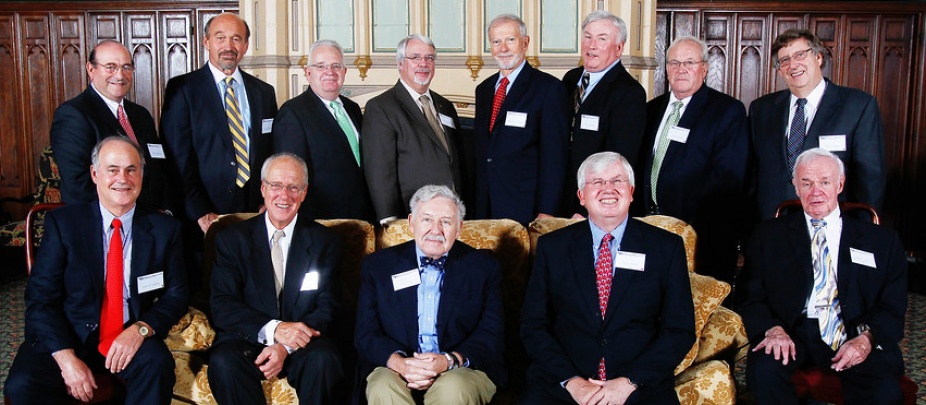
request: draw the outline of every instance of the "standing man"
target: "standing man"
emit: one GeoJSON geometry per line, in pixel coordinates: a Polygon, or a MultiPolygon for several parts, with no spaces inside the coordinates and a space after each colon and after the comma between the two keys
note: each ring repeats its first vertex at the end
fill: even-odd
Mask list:
{"type": "Polygon", "coordinates": [[[695,342],[694,312],[683,244],[680,237],[629,217],[628,213],[634,189],[633,169],[628,161],[615,152],[601,152],[591,156],[580,166],[577,177],[579,201],[588,209],[588,219],[540,237],[533,269],[527,287],[521,320],[521,334],[525,348],[532,361],[527,377],[530,386],[521,401],[525,404],[611,403],[620,404],[679,404],[675,391],[673,371],[695,342]]]}
{"type": "Polygon", "coordinates": [[[433,42],[426,36],[414,34],[398,42],[396,56],[400,77],[395,86],[367,102],[363,126],[365,130],[361,156],[365,157],[364,168],[377,222],[382,223],[408,215],[406,203],[419,188],[428,184],[445,185],[459,192],[465,192],[463,143],[459,133],[459,120],[453,104],[429,88],[433,76],[437,56],[433,42]]]}
{"type": "Polygon", "coordinates": [[[642,185],[633,208],[636,215],[662,214],[672,216],[692,224],[698,235],[696,262],[698,272],[732,283],[737,261],[737,247],[745,212],[741,208],[745,201],[745,182],[749,152],[749,138],[745,107],[740,101],[704,85],[708,71],[707,45],[696,37],[680,36],[668,47],[666,69],[671,91],[648,102],[645,138],[638,165],[642,185]]]}
{"type": "Polygon", "coordinates": [[[511,218],[525,225],[536,217],[558,215],[561,209],[562,190],[566,179],[569,137],[567,96],[559,80],[530,66],[524,58],[531,38],[526,35],[526,25],[519,17],[509,14],[497,16],[489,25],[488,30],[492,54],[499,66],[499,73],[491,76],[476,88],[475,136],[476,190],[476,218],[511,218]]]}
{"type": "Polygon", "coordinates": [[[129,51],[120,43],[109,40],[100,43],[91,50],[86,68],[90,83],[84,92],[62,104],[55,112],[50,132],[51,145],[61,178],[61,196],[64,203],[79,203],[97,200],[96,190],[88,170],[92,147],[103,139],[113,135],[125,136],[140,146],[146,164],[143,181],[144,185],[138,199],[138,205],[150,209],[170,209],[169,200],[165,190],[167,171],[164,149],[157,135],[153,119],[145,108],[126,99],[133,85],[135,67],[129,51]]]}
{"type": "Polygon", "coordinates": [[[274,151],[279,152],[290,152],[305,159],[309,169],[308,182],[311,186],[306,194],[306,203],[302,205],[303,212],[317,219],[350,218],[373,221],[372,207],[362,167],[363,161],[360,151],[361,110],[358,104],[340,94],[347,69],[343,62],[343,50],[337,42],[330,40],[320,40],[311,45],[309,52],[310,62],[304,69],[311,91],[307,91],[283,104],[275,121],[273,131],[274,151]]]}
{"type": "Polygon", "coordinates": [[[415,398],[423,398],[425,404],[486,404],[507,378],[504,366],[503,310],[501,296],[501,272],[498,262],[489,254],[458,241],[466,206],[447,186],[426,185],[416,192],[410,202],[409,228],[415,236],[413,241],[373,253],[364,261],[361,276],[355,343],[361,362],[360,372],[367,383],[365,394],[370,404],[415,404],[415,398]]]}
{"type": "Polygon", "coordinates": [[[756,161],[756,192],[760,219],[772,218],[777,206],[783,201],[798,198],[790,182],[795,159],[803,151],[817,147],[831,151],[842,160],[847,170],[848,182],[839,200],[867,203],[880,210],[886,187],[883,137],[880,111],[875,98],[859,90],[839,86],[822,77],[825,49],[819,39],[810,31],[802,29],[789,29],[777,37],[772,45],[771,53],[774,67],[789,89],[761,97],[750,105],[749,114],[753,149],[756,161]]]}
{"type": "MultiPolygon", "coordinates": [[[[646,109],[646,94],[642,86],[630,75],[621,62],[621,58],[627,38],[627,26],[623,19],[600,9],[588,15],[582,23],[583,35],[581,46],[583,66],[567,72],[563,79],[568,95],[572,95],[573,105],[571,140],[568,177],[577,172],[579,165],[589,156],[600,151],[613,151],[619,153],[634,165],[638,156],[644,130],[646,109]]],[[[564,189],[567,215],[586,212],[571,191],[582,187],[570,182],[564,189]]]]}
{"type": "Polygon", "coordinates": [[[277,154],[267,159],[261,170],[261,190],[267,210],[262,214],[232,226],[218,235],[216,241],[216,261],[211,280],[212,321],[218,332],[211,354],[208,377],[218,404],[251,404],[266,403],[260,380],[284,376],[295,389],[301,404],[320,404],[337,403],[332,398],[334,385],[343,377],[343,366],[334,342],[328,332],[335,306],[335,266],[340,255],[340,241],[334,233],[305,216],[299,217],[299,208],[306,195],[307,166],[299,157],[289,154],[277,154]]]}
{"type": "Polygon", "coordinates": [[[186,311],[188,291],[181,250],[180,223],[173,218],[137,206],[136,201],[142,190],[144,162],[141,149],[127,138],[114,135],[99,142],[91,151],[90,179],[96,184],[98,200],[86,203],[72,203],[47,213],[42,245],[26,286],[25,340],[13,361],[3,395],[14,404],[68,403],[75,399],[84,402],[92,401],[97,384],[93,372],[110,372],[126,382],[126,404],[170,404],[175,380],[174,361],[163,339],[186,311]]]}
{"type": "Polygon", "coordinates": [[[835,370],[841,382],[843,397],[851,404],[901,404],[903,399],[898,379],[903,375],[904,367],[899,345],[904,333],[904,321],[907,302],[907,267],[901,242],[897,234],[890,229],[841,215],[837,195],[843,191],[846,179],[843,162],[838,156],[821,148],[813,148],[802,153],[796,159],[793,183],[804,211],[760,224],[746,248],[745,265],[739,279],[737,294],[737,312],[741,314],[753,349],[748,355],[747,372],[748,387],[760,404],[799,404],[790,376],[799,368],[814,366],[835,370]]]}

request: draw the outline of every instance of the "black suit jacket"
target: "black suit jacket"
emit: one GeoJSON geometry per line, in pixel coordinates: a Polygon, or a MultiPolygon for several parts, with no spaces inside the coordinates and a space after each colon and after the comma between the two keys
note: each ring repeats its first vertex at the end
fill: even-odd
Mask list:
{"type": "Polygon", "coordinates": [[[254,344],[264,344],[256,340],[258,333],[263,326],[273,319],[289,322],[302,322],[324,334],[329,331],[336,305],[336,283],[334,269],[340,256],[340,238],[332,231],[304,216],[298,216],[287,257],[284,282],[280,300],[277,300],[270,246],[264,213],[242,222],[230,226],[217,235],[215,246],[216,259],[211,277],[211,295],[212,321],[217,331],[216,344],[227,340],[238,339],[254,344]],[[316,289],[301,290],[305,276],[311,272],[318,272],[318,285],[316,289]]]}
{"type": "Polygon", "coordinates": [[[560,212],[563,189],[567,175],[570,112],[566,94],[559,80],[524,63],[523,67],[504,99],[491,134],[489,128],[498,73],[489,77],[476,88],[475,137],[476,195],[475,218],[511,218],[525,225],[541,213],[556,215],[560,212]],[[526,113],[525,122],[521,125],[507,120],[508,114],[526,113]]]}
{"type": "Polygon", "coordinates": [[[596,282],[594,246],[588,221],[583,221],[543,236],[539,240],[535,261],[526,292],[521,320],[521,334],[525,348],[532,361],[527,377],[552,396],[565,401],[570,400],[569,393],[558,384],[571,377],[596,377],[599,360],[605,358],[608,379],[624,376],[648,390],[670,393],[674,385],[673,371],[695,342],[694,312],[683,244],[678,236],[630,218],[620,246],[621,251],[646,254],[644,272],[619,268],[615,271],[605,319],[601,319],[596,282]]]}
{"type": "MultiPolygon", "coordinates": [[[[103,297],[105,292],[102,218],[99,203],[94,201],[87,203],[73,203],[49,212],[45,219],[45,233],[26,287],[26,343],[35,345],[35,351],[49,353],[68,348],[77,350],[97,342],[87,340],[99,327],[103,297]]],[[[179,222],[168,216],[137,208],[134,216],[132,229],[131,296],[129,302],[130,320],[144,322],[150,325],[162,340],[171,328],[187,310],[188,290],[182,254],[179,222]],[[140,294],[138,290],[138,277],[163,272],[164,287],[140,294]]]]}
{"type": "MultiPolygon", "coordinates": [[[[847,177],[844,192],[839,196],[840,200],[866,203],[880,210],[883,202],[886,185],[883,132],[880,111],[875,98],[859,90],[839,86],[827,80],[826,88],[817,111],[807,132],[802,151],[820,146],[820,137],[828,135],[845,135],[845,151],[833,151],[845,164],[847,177]]],[[[777,206],[783,201],[797,198],[791,179],[787,156],[787,133],[790,104],[790,91],[783,90],[762,97],[752,102],[749,109],[749,117],[756,168],[756,193],[760,218],[765,219],[772,217],[777,206]]]]}
{"type": "MultiPolygon", "coordinates": [[[[274,152],[291,152],[305,159],[309,171],[307,196],[299,211],[318,219],[349,218],[373,221],[372,207],[362,168],[357,163],[345,134],[328,108],[313,91],[309,90],[283,104],[273,125],[273,136],[274,152]]],[[[340,96],[344,108],[358,132],[359,137],[362,133],[362,116],[360,106],[346,97],[340,96]]]]}
{"type": "Polygon", "coordinates": [[[182,204],[184,217],[193,221],[210,212],[220,214],[257,211],[262,201],[260,193],[260,172],[262,164],[272,151],[271,132],[262,133],[263,120],[274,118],[277,112],[276,96],[272,86],[242,71],[243,80],[250,108],[249,156],[250,179],[243,189],[236,186],[237,168],[232,134],[229,130],[224,105],[207,62],[203,67],[195,71],[169,79],[165,93],[160,129],[173,161],[173,177],[179,191],[178,204],[182,204]]]}
{"type": "Polygon", "coordinates": [[[422,186],[430,184],[446,185],[453,188],[460,194],[465,194],[463,142],[459,133],[460,125],[456,110],[449,101],[432,90],[432,102],[439,114],[446,116],[453,125],[442,125],[450,148],[450,154],[444,148],[426,119],[417,101],[412,98],[401,82],[397,82],[395,86],[367,102],[363,119],[364,132],[361,147],[364,158],[364,169],[377,221],[391,216],[402,217],[408,215],[411,196],[422,186]]]}
{"type": "MultiPolygon", "coordinates": [[[[484,371],[497,386],[503,386],[507,379],[504,363],[504,316],[501,295],[501,272],[498,262],[489,254],[456,241],[448,254],[437,317],[438,339],[441,351],[457,351],[469,359],[471,368],[484,371]]],[[[418,315],[417,287],[409,287],[395,291],[391,276],[419,268],[414,240],[403,244],[376,252],[367,257],[362,268],[355,337],[355,343],[361,363],[361,375],[364,379],[377,366],[385,366],[389,357],[396,351],[403,351],[410,356],[418,350],[418,315]]]]}
{"type": "MultiPolygon", "coordinates": [[[[117,135],[127,136],[115,115],[110,110],[103,99],[92,87],[88,86],[82,93],[60,105],[55,112],[50,132],[50,138],[54,159],[58,167],[61,180],[61,202],[70,203],[89,202],[97,199],[96,187],[91,178],[89,168],[91,164],[91,151],[98,142],[110,136],[117,135]]],[[[163,146],[158,138],[153,119],[147,109],[124,98],[123,108],[144,154],[145,165],[142,190],[137,202],[142,207],[148,209],[171,209],[166,191],[168,169],[164,153],[156,158],[151,155],[151,147],[158,148],[163,146]]]]}

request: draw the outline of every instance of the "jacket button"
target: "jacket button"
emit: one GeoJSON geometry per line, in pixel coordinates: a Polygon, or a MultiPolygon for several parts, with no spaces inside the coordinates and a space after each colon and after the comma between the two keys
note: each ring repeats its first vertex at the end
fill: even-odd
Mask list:
{"type": "Polygon", "coordinates": [[[608,345],[608,341],[607,339],[603,339],[600,341],[600,345],[603,346],[604,346],[608,345]]]}
{"type": "Polygon", "coordinates": [[[231,161],[230,164],[232,166],[236,166],[236,162],[235,161],[231,161]]]}
{"type": "Polygon", "coordinates": [[[490,163],[494,160],[491,158],[489,158],[485,160],[489,163],[490,163]]]}

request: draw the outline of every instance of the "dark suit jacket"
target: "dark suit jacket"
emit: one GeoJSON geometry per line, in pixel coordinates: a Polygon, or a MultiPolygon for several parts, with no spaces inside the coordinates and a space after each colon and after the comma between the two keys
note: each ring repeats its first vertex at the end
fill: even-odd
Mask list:
{"type": "Polygon", "coordinates": [[[563,187],[567,173],[569,134],[569,106],[561,81],[548,74],[535,69],[526,63],[511,87],[498,113],[492,134],[489,129],[498,72],[481,83],[476,90],[475,135],[476,191],[475,218],[511,218],[525,225],[541,213],[556,215],[560,212],[563,187]],[[511,112],[527,114],[524,126],[506,125],[506,117],[511,112]]]}
{"type": "Polygon", "coordinates": [[[364,134],[361,143],[361,153],[364,158],[364,169],[377,221],[391,216],[404,217],[409,213],[409,202],[412,196],[420,187],[430,184],[446,185],[456,189],[458,193],[463,194],[464,174],[463,141],[459,135],[460,123],[455,109],[449,101],[432,90],[432,102],[439,113],[452,119],[453,127],[442,125],[451,151],[448,155],[432,129],[420,108],[417,100],[413,100],[401,82],[397,82],[395,86],[367,102],[363,119],[364,134]]]}
{"type": "Polygon", "coordinates": [[[260,172],[262,164],[272,151],[271,132],[262,133],[262,120],[274,118],[277,112],[276,96],[272,86],[242,71],[243,80],[250,108],[249,155],[250,179],[243,189],[236,186],[237,168],[232,136],[228,128],[228,123],[223,103],[208,65],[197,70],[171,79],[166,86],[160,129],[173,161],[174,178],[181,195],[176,197],[183,206],[184,217],[193,221],[210,212],[221,214],[240,212],[256,212],[262,202],[260,191],[260,172]]]}
{"type": "MultiPolygon", "coordinates": [[[[886,185],[883,136],[880,111],[876,99],[870,95],[859,90],[838,86],[828,80],[820,105],[806,134],[803,150],[819,147],[820,136],[833,135],[845,135],[846,151],[833,151],[845,164],[847,177],[844,191],[840,196],[840,200],[866,203],[880,210],[883,201],[886,185]]],[[[756,168],[756,193],[760,218],[764,219],[771,218],[777,205],[786,200],[797,198],[791,179],[786,150],[790,95],[787,89],[761,97],[751,103],[749,110],[749,117],[756,168]]]]}
{"type": "MultiPolygon", "coordinates": [[[[89,344],[97,344],[87,339],[99,328],[102,301],[105,290],[102,219],[99,202],[94,201],[87,203],[74,203],[49,212],[45,219],[45,234],[26,288],[26,343],[35,345],[36,352],[52,353],[61,349],[72,348],[78,351],[89,344]]],[[[182,254],[179,222],[168,216],[137,208],[134,216],[132,230],[131,297],[129,301],[130,320],[144,322],[150,325],[162,340],[171,328],[187,310],[188,290],[182,254]],[[164,288],[138,294],[138,276],[163,272],[164,288]]]]}
{"type": "Polygon", "coordinates": [[[592,237],[589,222],[583,221],[543,236],[539,240],[535,261],[526,292],[521,320],[521,334],[525,348],[532,361],[527,378],[550,395],[565,401],[569,399],[569,394],[558,383],[576,376],[587,378],[596,376],[600,358],[605,358],[608,379],[626,376],[643,388],[664,393],[674,387],[673,371],[695,342],[694,312],[683,244],[678,236],[630,218],[619,249],[623,251],[646,254],[644,272],[616,268],[604,321],[599,310],[592,237]]]}
{"type": "MultiPolygon", "coordinates": [[[[456,241],[448,254],[437,318],[439,346],[442,351],[463,353],[469,360],[472,368],[484,371],[497,386],[504,386],[507,376],[504,365],[504,319],[501,295],[501,272],[498,262],[489,254],[456,241]]],[[[414,240],[373,253],[363,263],[356,324],[355,343],[361,363],[361,375],[364,379],[377,366],[385,366],[387,360],[395,351],[403,351],[409,355],[416,352],[418,347],[417,287],[408,287],[395,292],[391,276],[418,267],[414,240]]]]}
{"type": "Polygon", "coordinates": [[[216,258],[211,278],[211,295],[212,321],[217,331],[216,344],[227,340],[238,339],[255,344],[264,344],[257,341],[258,332],[265,324],[274,319],[289,322],[302,322],[324,334],[328,331],[336,306],[336,282],[333,270],[340,256],[340,238],[332,231],[304,216],[298,216],[287,257],[283,288],[279,302],[276,297],[274,274],[264,213],[250,219],[230,226],[216,236],[216,258]],[[307,273],[318,271],[318,289],[300,291],[307,273]]]}
{"type": "MultiPolygon", "coordinates": [[[[861,324],[867,324],[884,353],[896,352],[895,362],[902,362],[898,346],[904,332],[904,319],[907,303],[907,267],[901,242],[896,233],[886,228],[843,216],[843,224],[837,259],[837,284],[842,317],[849,340],[858,335],[856,328],[861,324]],[[873,254],[877,269],[852,262],[850,251],[854,248],[873,254]]],[[[737,311],[742,316],[750,342],[755,345],[764,338],[764,333],[773,326],[781,326],[790,333],[800,320],[813,285],[811,242],[803,212],[761,223],[746,247],[745,264],[737,284],[737,311]]]]}
{"type": "MultiPolygon", "coordinates": [[[[604,75],[591,92],[587,94],[577,113],[573,116],[569,166],[565,194],[567,204],[565,214],[571,215],[577,212],[585,212],[584,208],[580,206],[576,194],[578,186],[575,182],[578,168],[585,159],[592,154],[604,151],[618,152],[634,165],[639,154],[646,120],[646,94],[644,89],[628,72],[620,62],[604,75]],[[599,121],[597,130],[581,129],[582,115],[598,117],[599,121]]],[[[579,67],[566,72],[563,81],[568,97],[573,98],[585,68],[579,67]]]]}
{"type": "MultiPolygon", "coordinates": [[[[307,196],[299,211],[318,219],[349,218],[373,221],[372,207],[362,168],[358,166],[345,134],[328,108],[313,91],[307,90],[302,94],[284,103],[279,112],[273,126],[273,136],[274,152],[291,152],[305,159],[309,170],[307,196]]],[[[360,106],[346,97],[340,96],[347,114],[360,134],[362,116],[360,106]]]]}
{"type": "MultiPolygon", "coordinates": [[[[88,202],[97,200],[96,188],[90,176],[91,152],[94,146],[104,138],[114,135],[128,136],[103,99],[92,87],[88,86],[85,91],[59,106],[55,112],[50,132],[50,138],[54,159],[58,167],[61,178],[61,202],[70,203],[88,202]]],[[[162,146],[157,134],[151,114],[144,107],[125,99],[123,103],[124,110],[144,154],[145,165],[142,190],[137,202],[144,209],[171,209],[166,193],[167,165],[164,156],[155,159],[151,156],[149,145],[162,146]]]]}

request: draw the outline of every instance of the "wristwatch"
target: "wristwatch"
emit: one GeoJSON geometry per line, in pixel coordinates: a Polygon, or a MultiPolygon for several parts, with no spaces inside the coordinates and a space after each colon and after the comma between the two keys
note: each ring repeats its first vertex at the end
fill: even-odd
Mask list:
{"type": "Polygon", "coordinates": [[[151,330],[141,322],[134,323],[138,326],[140,335],[144,338],[147,338],[151,336],[151,330]]]}

